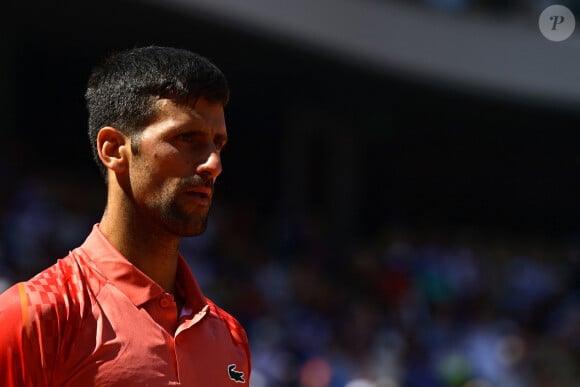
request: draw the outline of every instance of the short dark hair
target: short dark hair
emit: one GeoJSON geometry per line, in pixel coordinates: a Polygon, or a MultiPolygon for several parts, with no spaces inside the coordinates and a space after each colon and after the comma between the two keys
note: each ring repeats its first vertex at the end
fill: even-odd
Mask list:
{"type": "Polygon", "coordinates": [[[225,106],[229,99],[229,88],[225,77],[218,67],[205,57],[187,50],[168,47],[149,46],[137,48],[116,53],[106,58],[104,62],[94,68],[89,78],[85,96],[88,113],[88,132],[94,158],[104,177],[106,177],[106,169],[98,156],[97,143],[97,136],[100,129],[106,126],[112,126],[134,139],[155,116],[156,112],[154,101],[158,98],[168,98],[180,103],[187,103],[188,99],[202,97],[212,102],[220,102],[225,106]]]}

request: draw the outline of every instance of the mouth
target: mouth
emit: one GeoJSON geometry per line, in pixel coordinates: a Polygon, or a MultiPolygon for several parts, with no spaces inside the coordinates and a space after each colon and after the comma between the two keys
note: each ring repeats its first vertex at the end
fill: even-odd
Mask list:
{"type": "Polygon", "coordinates": [[[203,199],[209,199],[210,197],[210,195],[208,193],[199,191],[187,191],[186,193],[191,196],[195,196],[199,197],[203,199]]]}
{"type": "Polygon", "coordinates": [[[203,187],[198,187],[185,191],[185,194],[189,197],[193,199],[201,204],[208,205],[210,201],[212,194],[211,190],[207,188],[203,187]]]}

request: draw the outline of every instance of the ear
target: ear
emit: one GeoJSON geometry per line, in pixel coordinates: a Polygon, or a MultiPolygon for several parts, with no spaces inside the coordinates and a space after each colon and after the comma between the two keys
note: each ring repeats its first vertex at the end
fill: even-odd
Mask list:
{"type": "Polygon", "coordinates": [[[126,136],[114,127],[102,127],[97,136],[97,146],[99,157],[105,166],[110,170],[116,173],[124,173],[127,169],[128,165],[129,149],[130,144],[126,136]]]}

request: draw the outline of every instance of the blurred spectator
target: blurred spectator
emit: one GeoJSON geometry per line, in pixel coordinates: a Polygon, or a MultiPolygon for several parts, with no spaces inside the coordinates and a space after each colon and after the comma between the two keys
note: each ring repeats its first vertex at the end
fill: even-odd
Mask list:
{"type": "MultiPolygon", "coordinates": [[[[252,346],[254,370],[251,387],[416,387],[577,387],[580,379],[580,283],[578,274],[579,248],[569,243],[558,248],[522,250],[508,240],[500,246],[489,243],[484,235],[450,238],[424,237],[420,231],[392,229],[380,236],[363,241],[342,260],[333,251],[328,229],[320,219],[307,218],[276,222],[274,218],[260,219],[254,210],[221,204],[216,206],[203,237],[183,240],[181,249],[210,297],[223,304],[245,323],[252,346]]],[[[40,179],[27,179],[17,185],[2,220],[3,230],[0,246],[0,288],[26,277],[58,257],[90,220],[87,216],[64,207],[40,179]]]]}

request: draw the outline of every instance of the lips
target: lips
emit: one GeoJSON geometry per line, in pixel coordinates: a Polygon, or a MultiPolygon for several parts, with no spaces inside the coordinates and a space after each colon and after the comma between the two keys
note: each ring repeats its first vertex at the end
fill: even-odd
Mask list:
{"type": "Polygon", "coordinates": [[[213,180],[205,178],[199,175],[196,175],[183,179],[182,183],[181,190],[190,200],[199,205],[208,206],[211,202],[213,194],[213,187],[214,183],[213,180]]]}
{"type": "Polygon", "coordinates": [[[203,198],[207,198],[209,199],[212,195],[212,190],[208,188],[202,187],[197,187],[186,190],[187,195],[188,194],[195,195],[199,196],[203,198]]]}
{"type": "Polygon", "coordinates": [[[209,205],[212,195],[212,189],[206,187],[200,186],[196,186],[198,187],[193,187],[188,189],[183,192],[195,202],[200,205],[204,205],[205,206],[209,205]]]}

